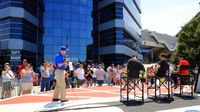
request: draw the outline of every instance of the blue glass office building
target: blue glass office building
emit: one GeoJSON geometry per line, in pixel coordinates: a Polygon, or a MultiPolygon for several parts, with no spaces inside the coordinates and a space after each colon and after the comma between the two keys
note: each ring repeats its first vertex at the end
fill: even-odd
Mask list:
{"type": "Polygon", "coordinates": [[[93,49],[94,56],[94,60],[101,61],[102,61],[107,65],[112,64],[110,63],[121,64],[126,63],[129,58],[134,55],[135,55],[141,60],[142,60],[142,56],[141,54],[140,47],[142,43],[141,32],[141,15],[140,0],[93,0],[93,38],[94,50],[93,49]]]}
{"type": "Polygon", "coordinates": [[[58,52],[61,45],[65,45],[68,44],[69,48],[68,58],[69,56],[71,61],[85,61],[86,59],[87,45],[92,44],[91,29],[92,31],[92,18],[91,14],[92,10],[92,0],[45,0],[44,26],[45,26],[44,36],[43,40],[44,48],[44,58],[49,61],[53,62],[55,56],[58,52]]]}
{"type": "Polygon", "coordinates": [[[5,62],[9,62],[12,65],[18,65],[23,58],[29,59],[27,60],[34,65],[35,65],[40,62],[43,58],[43,47],[42,43],[43,31],[43,17],[44,7],[43,0],[0,0],[0,63],[2,66],[5,62]]]}

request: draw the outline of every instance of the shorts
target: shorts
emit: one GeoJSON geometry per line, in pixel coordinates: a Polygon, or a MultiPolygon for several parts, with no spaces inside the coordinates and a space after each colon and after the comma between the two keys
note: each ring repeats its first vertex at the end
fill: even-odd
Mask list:
{"type": "Polygon", "coordinates": [[[118,74],[114,76],[116,77],[115,78],[119,80],[120,79],[120,75],[118,74]]]}
{"type": "Polygon", "coordinates": [[[5,81],[7,82],[3,82],[2,85],[2,91],[5,91],[12,90],[11,83],[10,81],[5,81]]]}
{"type": "Polygon", "coordinates": [[[84,84],[85,80],[83,80],[77,79],[77,83],[80,87],[81,86],[84,84]]]}
{"type": "Polygon", "coordinates": [[[102,86],[104,82],[104,80],[97,80],[97,84],[100,86],[102,86]]]}
{"type": "Polygon", "coordinates": [[[93,83],[96,83],[97,82],[97,78],[95,77],[93,78],[92,79],[93,83]]]}
{"type": "Polygon", "coordinates": [[[92,81],[92,79],[91,78],[87,78],[86,77],[87,81],[92,81]]]}
{"type": "Polygon", "coordinates": [[[32,82],[30,83],[26,83],[22,82],[20,83],[21,89],[22,90],[32,90],[33,88],[33,83],[32,82]]]}

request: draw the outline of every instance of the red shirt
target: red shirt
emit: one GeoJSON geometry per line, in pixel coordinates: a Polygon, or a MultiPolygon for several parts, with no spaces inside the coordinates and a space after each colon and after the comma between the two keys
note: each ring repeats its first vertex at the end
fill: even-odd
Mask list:
{"type": "Polygon", "coordinates": [[[20,74],[21,70],[25,68],[25,66],[24,65],[20,65],[18,68],[18,80],[22,79],[21,78],[21,75],[20,74]]]}
{"type": "MultiPolygon", "coordinates": [[[[188,65],[189,66],[190,65],[188,61],[184,59],[185,60],[181,60],[179,63],[179,67],[182,65],[188,65]]],[[[180,70],[181,75],[188,75],[188,70],[180,70]]]]}

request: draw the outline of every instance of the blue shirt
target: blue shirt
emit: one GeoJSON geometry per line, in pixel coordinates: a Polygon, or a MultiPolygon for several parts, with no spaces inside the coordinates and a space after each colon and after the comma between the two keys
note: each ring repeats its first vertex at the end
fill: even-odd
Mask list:
{"type": "Polygon", "coordinates": [[[33,81],[33,72],[29,72],[26,76],[21,76],[21,82],[28,83],[32,83],[33,81]]]}
{"type": "Polygon", "coordinates": [[[57,65],[64,62],[64,56],[60,53],[58,53],[55,58],[55,62],[56,68],[57,69],[65,70],[66,66],[65,68],[65,65],[64,65],[60,67],[57,65]]]}

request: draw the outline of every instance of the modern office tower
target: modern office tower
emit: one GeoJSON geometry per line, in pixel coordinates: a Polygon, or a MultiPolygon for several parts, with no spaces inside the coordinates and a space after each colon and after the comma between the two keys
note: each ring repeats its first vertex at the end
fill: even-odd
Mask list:
{"type": "Polygon", "coordinates": [[[43,58],[43,47],[42,43],[43,31],[43,17],[44,7],[43,0],[0,0],[0,62],[2,66],[5,62],[9,62],[12,66],[17,65],[18,65],[23,58],[29,59],[27,60],[34,65],[35,65],[40,62],[43,58]]]}
{"type": "Polygon", "coordinates": [[[71,61],[86,61],[87,47],[88,45],[92,44],[91,29],[92,31],[92,18],[91,14],[92,10],[92,0],[45,0],[45,4],[44,23],[45,29],[43,41],[44,47],[44,59],[45,59],[51,62],[54,62],[55,55],[57,54],[61,45],[68,45],[69,49],[69,50],[68,54],[67,54],[71,61]]]}
{"type": "Polygon", "coordinates": [[[102,61],[107,65],[112,64],[110,63],[121,64],[126,63],[129,58],[134,55],[136,55],[141,61],[142,59],[142,54],[141,56],[140,46],[142,42],[141,31],[141,13],[140,0],[93,0],[93,37],[94,49],[93,51],[94,55],[94,59],[99,62],[102,61]]]}

